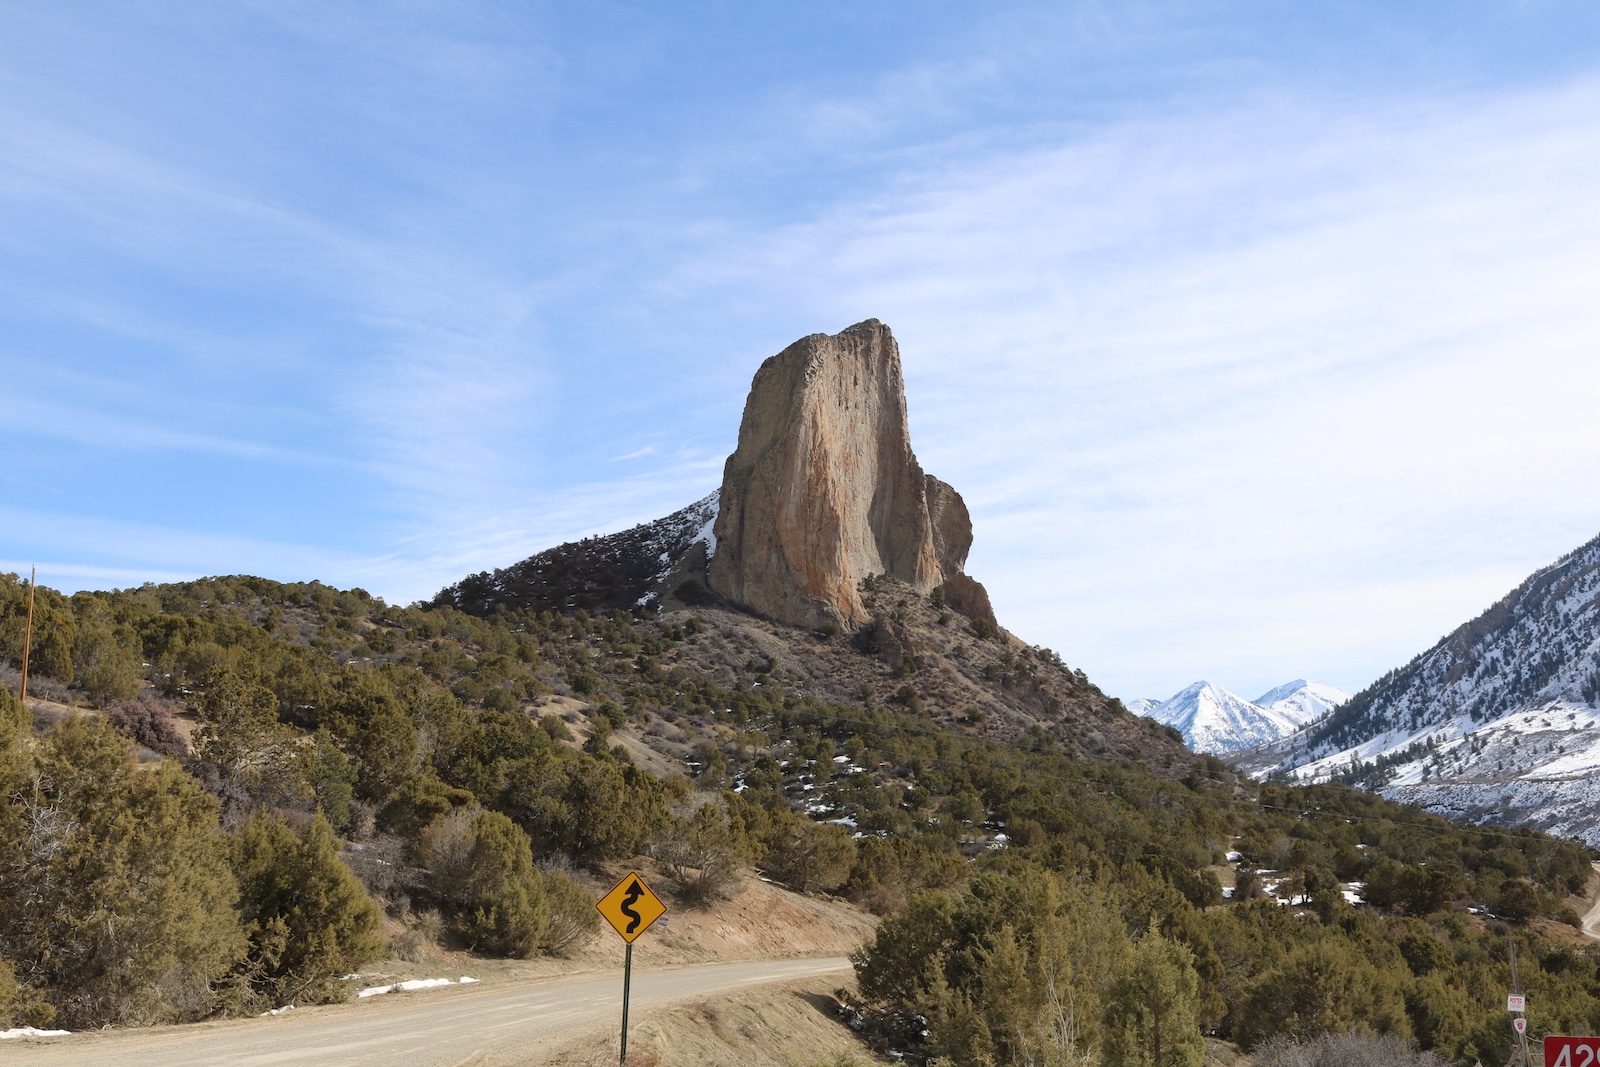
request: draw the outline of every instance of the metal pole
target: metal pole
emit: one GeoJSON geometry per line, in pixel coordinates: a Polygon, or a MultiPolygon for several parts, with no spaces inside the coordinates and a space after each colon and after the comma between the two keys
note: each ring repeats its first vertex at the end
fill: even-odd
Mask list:
{"type": "Polygon", "coordinates": [[[629,1001],[631,978],[632,942],[628,942],[625,953],[625,970],[622,1011],[621,1045],[620,1060],[621,1067],[626,1067],[627,1056],[628,1023],[629,1001]]]}
{"type": "MultiPolygon", "coordinates": [[[[1522,993],[1517,969],[1515,939],[1514,933],[1508,933],[1509,952],[1513,983],[1513,993],[1522,993]]],[[[1531,1063],[1525,1030],[1517,1033],[1518,1043],[1521,1049],[1524,1067],[1530,1067],[1531,1063]]],[[[1526,1012],[1522,1014],[1526,1017],[1526,1012]]]]}
{"type": "Polygon", "coordinates": [[[19,690],[19,700],[25,704],[30,651],[31,647],[31,628],[34,606],[34,593],[36,585],[36,566],[31,568],[27,617],[24,646],[21,670],[21,680],[19,690]]]}

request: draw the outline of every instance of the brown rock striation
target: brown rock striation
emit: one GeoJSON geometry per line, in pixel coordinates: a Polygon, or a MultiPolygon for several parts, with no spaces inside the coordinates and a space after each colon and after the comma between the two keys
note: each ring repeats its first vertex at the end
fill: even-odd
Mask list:
{"type": "MultiPolygon", "coordinates": [[[[925,594],[960,574],[972,541],[970,515],[956,490],[923,472],[911,449],[898,347],[888,327],[871,318],[834,335],[816,334],[804,338],[764,362],[753,379],[735,451],[726,463],[707,581],[715,594],[774,620],[809,627],[835,622],[853,626],[869,621],[857,587],[865,576],[886,574],[925,594]]],[[[988,607],[982,587],[968,578],[958,583],[963,601],[988,607]]]]}

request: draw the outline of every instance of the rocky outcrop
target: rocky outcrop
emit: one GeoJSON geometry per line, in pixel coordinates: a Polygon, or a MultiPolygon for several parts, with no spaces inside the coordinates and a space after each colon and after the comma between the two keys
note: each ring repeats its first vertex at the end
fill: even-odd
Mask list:
{"type": "MultiPolygon", "coordinates": [[[[707,581],[714,594],[778,621],[813,627],[833,622],[856,626],[870,619],[858,589],[861,578],[885,573],[926,594],[960,574],[972,541],[970,515],[956,490],[923,472],[911,449],[898,347],[888,327],[869,319],[835,335],[811,334],[764,362],[755,376],[740,428],[738,447],[726,462],[707,581]]],[[[982,587],[968,579],[959,586],[969,602],[977,599],[968,586],[982,587]]]]}
{"type": "Polygon", "coordinates": [[[963,573],[956,573],[948,577],[944,586],[945,597],[948,605],[971,618],[984,619],[991,623],[997,622],[987,591],[981,584],[963,573]]]}
{"type": "Polygon", "coordinates": [[[925,475],[925,492],[937,559],[946,578],[962,571],[972,544],[972,529],[970,515],[963,500],[954,488],[931,475],[925,475]]]}

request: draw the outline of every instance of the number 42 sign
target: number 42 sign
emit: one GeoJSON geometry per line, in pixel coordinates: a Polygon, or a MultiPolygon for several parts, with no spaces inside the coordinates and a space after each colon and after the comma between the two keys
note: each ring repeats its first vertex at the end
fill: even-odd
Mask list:
{"type": "Polygon", "coordinates": [[[1547,1067],[1600,1067],[1600,1037],[1575,1037],[1553,1036],[1545,1038],[1543,1043],[1544,1063],[1547,1067]]]}

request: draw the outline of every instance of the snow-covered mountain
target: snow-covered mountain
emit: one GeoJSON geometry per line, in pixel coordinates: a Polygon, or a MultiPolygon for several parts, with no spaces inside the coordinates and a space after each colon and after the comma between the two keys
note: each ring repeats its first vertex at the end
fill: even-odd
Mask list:
{"type": "Polygon", "coordinates": [[[1160,705],[1161,701],[1148,698],[1134,698],[1124,701],[1125,707],[1133,714],[1139,716],[1148,716],[1154,709],[1160,705]]]}
{"type": "Polygon", "coordinates": [[[1323,718],[1335,708],[1352,699],[1350,694],[1330,684],[1302,679],[1298,679],[1271,690],[1255,699],[1253,703],[1288,716],[1298,721],[1302,726],[1323,718]]]}
{"type": "Polygon", "coordinates": [[[1269,691],[1255,701],[1246,700],[1221,687],[1206,681],[1196,682],[1143,714],[1179,730],[1192,751],[1218,754],[1258,746],[1291,735],[1349,696],[1331,685],[1300,679],[1269,691]]]}
{"type": "Polygon", "coordinates": [[[1600,578],[1599,537],[1534,575],[1479,617],[1463,625],[1401,669],[1390,672],[1306,732],[1237,756],[1235,764],[1253,775],[1277,773],[1300,781],[1347,780],[1456,818],[1529,826],[1569,834],[1600,847],[1600,578]]]}

